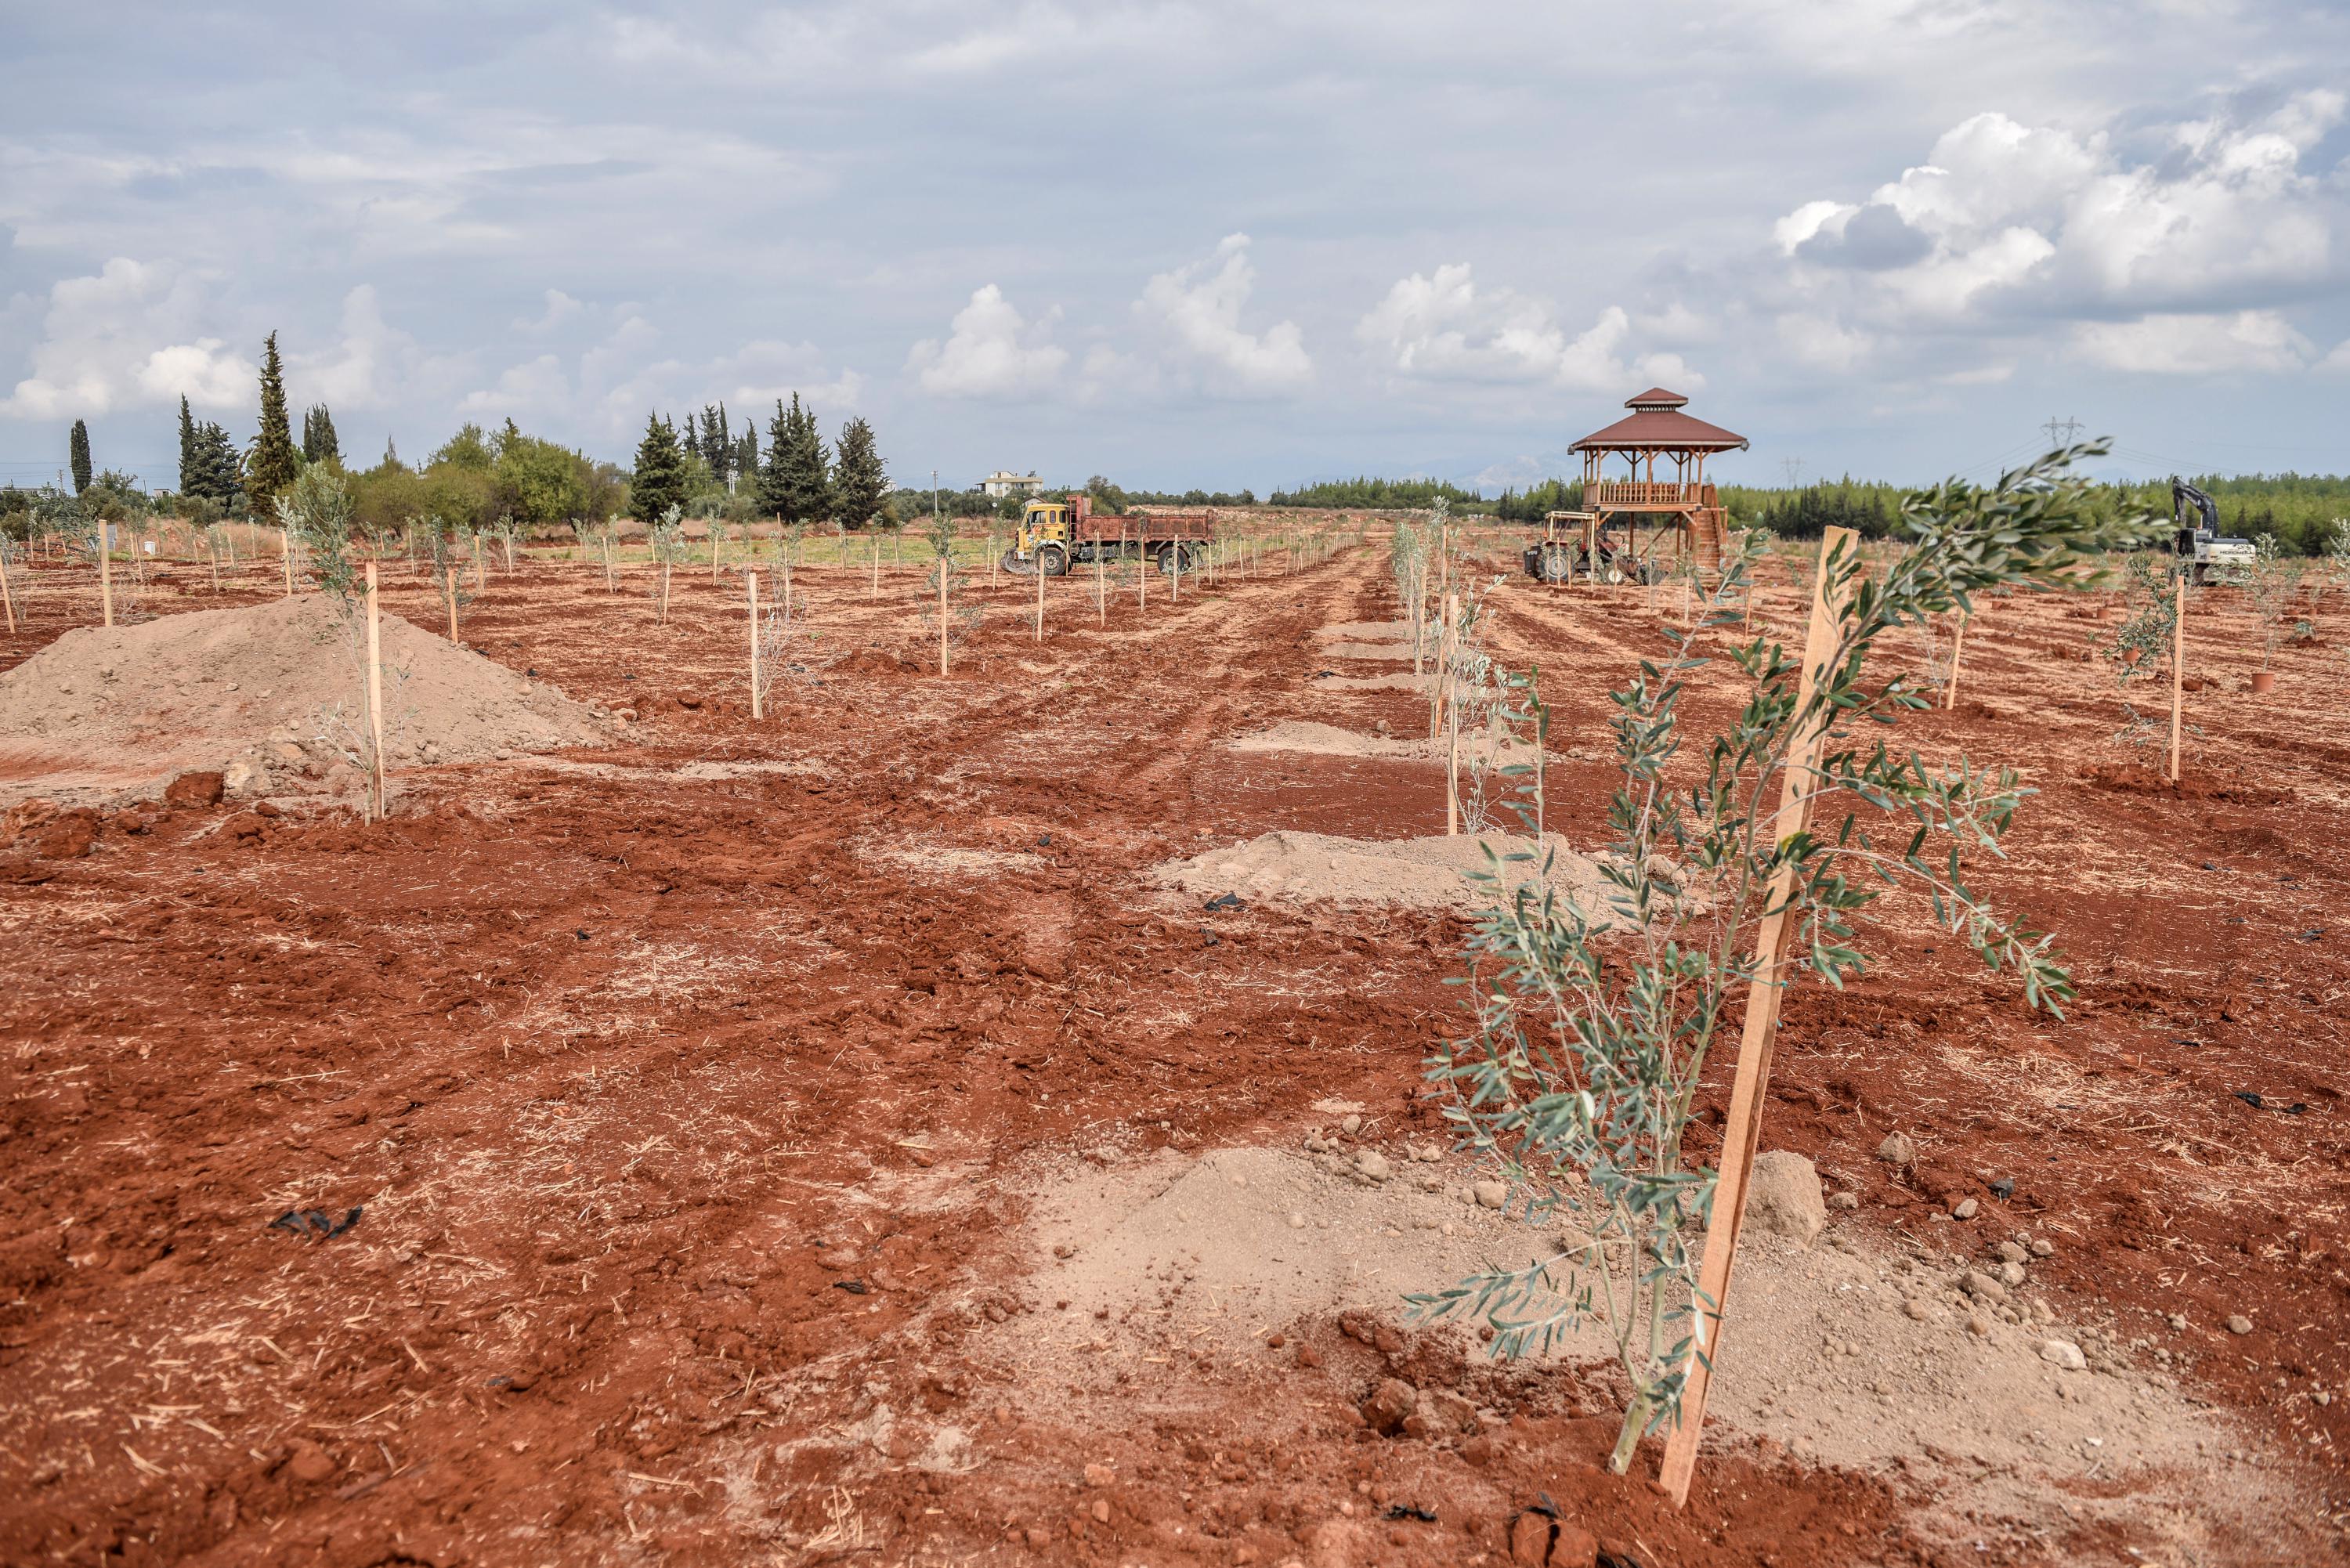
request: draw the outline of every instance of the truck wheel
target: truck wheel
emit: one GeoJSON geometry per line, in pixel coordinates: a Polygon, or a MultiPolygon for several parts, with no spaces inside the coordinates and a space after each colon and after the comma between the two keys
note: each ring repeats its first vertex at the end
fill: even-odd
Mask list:
{"type": "Polygon", "coordinates": [[[1555,584],[1569,581],[1575,567],[1575,551],[1570,546],[1559,544],[1550,544],[1542,547],[1539,575],[1543,580],[1555,584]]]}
{"type": "Polygon", "coordinates": [[[1038,566],[1047,577],[1065,576],[1068,569],[1068,559],[1066,552],[1057,545],[1041,546],[1037,553],[1038,566]]]}

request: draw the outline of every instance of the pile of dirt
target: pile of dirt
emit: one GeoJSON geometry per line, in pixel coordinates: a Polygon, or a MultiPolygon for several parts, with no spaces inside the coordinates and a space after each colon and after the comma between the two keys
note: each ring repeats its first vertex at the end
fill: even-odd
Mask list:
{"type": "MultiPolygon", "coordinates": [[[[1437,836],[1396,840],[1364,840],[1305,832],[1278,831],[1159,867],[1161,882],[1195,894],[1237,893],[1251,900],[1332,901],[1476,913],[1543,874],[1540,861],[1510,861],[1505,857],[1536,848],[1533,840],[1503,835],[1437,836]],[[1472,875],[1489,870],[1488,847],[1500,857],[1501,886],[1472,880],[1472,875]]],[[[1564,903],[1572,903],[1595,923],[1606,919],[1608,890],[1596,860],[1572,850],[1562,837],[1551,834],[1544,842],[1550,853],[1548,883],[1564,903]]]]}
{"type": "Polygon", "coordinates": [[[1346,677],[1325,673],[1314,677],[1314,688],[1318,691],[1426,691],[1433,687],[1433,675],[1396,673],[1367,677],[1346,677]]]}
{"type": "MultiPolygon", "coordinates": [[[[36,792],[58,797],[149,794],[182,769],[230,770],[251,794],[322,775],[352,748],[366,722],[364,627],[345,625],[332,598],[305,594],[248,607],[175,614],[142,624],[73,629],[0,678],[0,799],[36,792]]],[[[608,731],[594,712],[555,691],[388,614],[380,626],[386,757],[393,765],[473,761],[603,741],[608,731]]]]}
{"type": "Polygon", "coordinates": [[[1330,643],[1323,650],[1326,657],[1366,660],[1407,660],[1412,658],[1412,650],[1409,643],[1371,643],[1352,641],[1330,643]]]}
{"type": "Polygon", "coordinates": [[[1316,639],[1326,640],[1387,640],[1408,639],[1411,634],[1411,626],[1407,620],[1397,619],[1378,621],[1360,621],[1333,624],[1317,628],[1313,634],[1316,639]]]}
{"type": "MultiPolygon", "coordinates": [[[[1440,761],[1449,750],[1445,742],[1366,734],[1326,724],[1299,721],[1285,721],[1229,742],[1231,750],[1244,753],[1282,752],[1347,757],[1440,761]]],[[[1495,747],[1487,738],[1463,735],[1461,747],[1465,759],[1482,750],[1488,759],[1505,764],[1534,762],[1534,748],[1519,742],[1495,747]]]]}
{"type": "MultiPolygon", "coordinates": [[[[1892,1247],[1843,1224],[1809,1248],[1748,1228],[1710,1414],[1728,1430],[1771,1437],[1802,1462],[1928,1477],[1943,1493],[1939,1531],[1966,1541],[1987,1516],[2059,1531],[2085,1515],[2110,1528],[2158,1521],[2165,1535],[2205,1553],[2232,1514],[2282,1503],[2277,1484],[2241,1459],[2219,1457],[2249,1438],[2154,1368],[2129,1364],[2091,1328],[2068,1325],[2050,1311],[1973,1333],[1966,1255],[1892,1247]],[[2224,1503],[2177,1480],[2182,1470],[2225,1475],[2224,1503]]],[[[1347,1350],[1334,1324],[1377,1319],[1404,1345],[1416,1327],[1403,1298],[1448,1287],[1487,1268],[1560,1257],[1564,1228],[1481,1202],[1472,1168],[1377,1133],[1312,1138],[1319,1156],[1244,1145],[1189,1156],[1169,1149],[1076,1172],[1045,1188],[1023,1241],[1058,1311],[1014,1319],[999,1337],[1054,1402],[1164,1398],[1197,1381],[1202,1350],[1234,1357],[1241,1376],[1277,1382],[1288,1376],[1263,1347],[1268,1336],[1294,1337],[1330,1359],[1347,1350]]],[[[1517,1404],[1513,1383],[1538,1374],[1472,1358],[1456,1393],[1488,1409],[1517,1404]]],[[[1588,1322],[1562,1334],[1537,1362],[1596,1364],[1613,1353],[1603,1324],[1588,1322]]]]}

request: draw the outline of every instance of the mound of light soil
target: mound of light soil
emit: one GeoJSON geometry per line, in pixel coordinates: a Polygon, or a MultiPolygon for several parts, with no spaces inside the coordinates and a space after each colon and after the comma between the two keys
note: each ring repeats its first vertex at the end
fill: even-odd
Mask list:
{"type": "MultiPolygon", "coordinates": [[[[1211,896],[1238,892],[1245,900],[1328,901],[1451,910],[1467,916],[1492,906],[1542,873],[1540,861],[1502,862],[1499,886],[1472,880],[1472,874],[1488,871],[1487,846],[1498,856],[1534,849],[1534,840],[1496,834],[1379,841],[1292,831],[1278,831],[1159,867],[1160,881],[1191,893],[1211,896]]],[[[1606,918],[1607,887],[1594,858],[1575,852],[1557,835],[1550,835],[1550,888],[1596,923],[1606,918]]]]}
{"type": "MultiPolygon", "coordinates": [[[[0,678],[0,796],[147,794],[188,769],[226,770],[244,763],[247,778],[278,787],[325,773],[352,746],[366,723],[364,624],[346,625],[333,599],[313,593],[248,607],[182,613],[136,625],[73,629],[0,678]]],[[[385,752],[391,765],[473,761],[602,741],[607,730],[592,711],[555,691],[387,613],[381,618],[385,752]]]]}
{"type": "MultiPolygon", "coordinates": [[[[1343,1324],[1378,1323],[1402,1351],[1428,1331],[1404,1308],[1407,1294],[1440,1291],[1494,1265],[1554,1260],[1559,1286],[1574,1279],[1568,1225],[1528,1223],[1523,1207],[1488,1208],[1473,1193],[1479,1170],[1429,1147],[1413,1153],[1374,1118],[1359,1143],[1335,1137],[1319,1157],[1263,1147],[1099,1153],[1107,1167],[1074,1166],[1045,1182],[1019,1243],[1062,1310],[1019,1314],[983,1335],[1026,1373],[1037,1404],[1102,1401],[1118,1409],[1189,1394],[1215,1356],[1214,1376],[1296,1393],[1296,1377],[1267,1346],[1293,1339],[1331,1364],[1329,1397],[1355,1400],[1380,1376],[1405,1376],[1465,1417],[1481,1406],[1497,1417],[1561,1364],[1600,1369],[1613,1351],[1601,1324],[1572,1324],[1529,1363],[1398,1355],[1378,1370],[1343,1324]],[[1357,1149],[1379,1154],[1366,1175],[1357,1149]]],[[[1960,1287],[1973,1263],[1958,1235],[1893,1248],[1846,1220],[1811,1248],[1747,1227],[1710,1414],[1723,1431],[1786,1443],[1802,1461],[1925,1477],[1953,1493],[1929,1526],[1970,1545],[1985,1517],[2029,1521],[2036,1529],[2164,1525],[2165,1533],[2208,1552],[2214,1526],[2277,1504],[2278,1482],[2230,1454],[2225,1504],[2182,1509],[2195,1484],[2179,1478],[2220,1464],[2214,1449],[2246,1438],[2158,1369],[2132,1364],[2111,1336],[2067,1324],[2035,1289],[2019,1322],[1967,1327],[1979,1307],[1960,1287]],[[2059,1361],[2051,1344],[2087,1355],[2059,1361]]],[[[1464,1341],[1474,1318],[1435,1334],[1464,1341]]],[[[1504,1517],[1511,1503],[1496,1496],[1477,1501],[1504,1517]]]]}
{"type": "Polygon", "coordinates": [[[1434,676],[1430,674],[1392,673],[1367,677],[1349,677],[1332,675],[1317,675],[1312,681],[1313,690],[1323,691],[1426,691],[1433,686],[1434,676]]]}
{"type": "MultiPolygon", "coordinates": [[[[1448,743],[1441,740],[1369,735],[1324,723],[1286,720],[1260,732],[1231,741],[1229,749],[1241,753],[1294,753],[1346,757],[1441,761],[1447,756],[1448,743]]],[[[1533,763],[1534,748],[1518,742],[1496,747],[1484,736],[1463,735],[1461,748],[1464,760],[1482,751],[1488,760],[1501,765],[1533,763]]]]}
{"type": "Polygon", "coordinates": [[[1323,649],[1324,657],[1365,660],[1382,660],[1403,661],[1411,659],[1412,650],[1409,642],[1373,643],[1347,641],[1332,643],[1323,649]]]}
{"type": "Polygon", "coordinates": [[[1333,624],[1317,628],[1313,635],[1320,640],[1385,640],[1408,639],[1411,634],[1411,626],[1407,620],[1397,619],[1378,621],[1360,621],[1333,624]]]}

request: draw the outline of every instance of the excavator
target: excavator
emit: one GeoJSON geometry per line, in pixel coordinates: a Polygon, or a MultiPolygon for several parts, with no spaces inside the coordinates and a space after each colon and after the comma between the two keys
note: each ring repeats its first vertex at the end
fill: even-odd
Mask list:
{"type": "Polygon", "coordinates": [[[2218,581],[2242,583],[2258,557],[2254,545],[2243,537],[2221,535],[2218,507],[2207,493],[2174,475],[2171,481],[2175,537],[2174,548],[2180,568],[2195,587],[2218,581]]]}

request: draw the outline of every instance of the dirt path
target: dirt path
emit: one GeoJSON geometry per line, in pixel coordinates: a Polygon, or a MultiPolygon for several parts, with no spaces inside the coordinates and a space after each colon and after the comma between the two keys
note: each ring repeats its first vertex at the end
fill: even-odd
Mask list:
{"type": "MultiPolygon", "coordinates": [[[[1006,1334],[1063,1311],[1023,1228],[1046,1186],[1165,1152],[1291,1144],[1343,1102],[1393,1140],[1440,1138],[1419,1058],[1456,1009],[1456,919],[1320,908],[1205,912],[1149,882],[1157,862],[1280,828],[1393,837],[1438,830],[1441,774],[1416,761],[1233,753],[1226,742],[1283,719],[1425,730],[1417,694],[1316,691],[1320,628],[1395,616],[1372,550],[1284,576],[1111,602],[1097,630],[1091,582],[1055,583],[1045,643],[1030,640],[1028,583],[998,590],[951,680],[931,675],[910,570],[872,602],[861,571],[800,573],[819,639],[770,723],[754,728],[735,690],[741,580],[680,582],[668,626],[655,626],[640,578],[609,597],[596,568],[532,566],[470,609],[467,642],[579,698],[643,715],[624,746],[410,774],[411,813],[382,825],[180,812],[109,825],[87,858],[9,864],[0,1025],[11,1045],[0,1279],[0,1558],[260,1562],[1458,1562],[1507,1554],[1510,1514],[1543,1492],[1641,1564],[1958,1560],[1923,1521],[1940,1482],[1726,1437],[1686,1515],[1591,1467],[1612,1436],[1599,1384],[1550,1376],[1476,1384],[1499,1424],[1476,1445],[1372,1443],[1350,1407],[1386,1369],[1475,1383],[1457,1335],[1418,1334],[1392,1355],[1312,1313],[1279,1326],[1292,1348],[1202,1351],[1176,1378],[1083,1407],[1006,1334]]],[[[2350,864],[2333,828],[2350,722],[2297,684],[2293,724],[2214,712],[2198,773],[2265,781],[2180,798],[2098,768],[2099,689],[2076,682],[2062,723],[2030,707],[2058,612],[2023,605],[1949,732],[2025,763],[2046,789],[1991,885],[2064,933],[2090,982],[2069,1026],[2029,1019],[1912,912],[1898,916],[1884,971],[1848,992],[1792,999],[1771,1138],[1814,1156],[1875,1241],[1953,1247],[1945,1198],[1981,1194],[1982,1243],[2022,1230],[2057,1239],[2033,1277],[2132,1362],[2241,1416],[2279,1490],[2262,1551],[2333,1550],[2345,1387],[2341,1070],[2350,864]],[[1927,1150],[1907,1172],[1868,1158],[1897,1125],[1927,1150]]],[[[1535,655],[1584,748],[1603,746],[1604,691],[1662,643],[1630,594],[1584,612],[1529,590],[1502,595],[1503,646],[1535,655]]],[[[2179,1560],[2180,1540],[2102,1512],[1981,1521],[1991,1561],[2179,1560]]],[[[1555,823],[1596,842],[1610,774],[1594,759],[1553,774],[1555,823]]],[[[64,581],[38,583],[18,659],[81,605],[64,581]]],[[[394,576],[390,607],[432,627],[430,587],[394,576]]]]}

